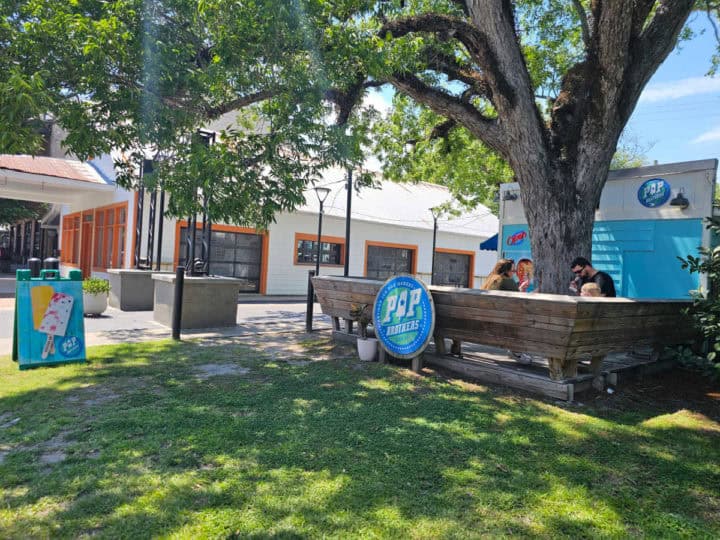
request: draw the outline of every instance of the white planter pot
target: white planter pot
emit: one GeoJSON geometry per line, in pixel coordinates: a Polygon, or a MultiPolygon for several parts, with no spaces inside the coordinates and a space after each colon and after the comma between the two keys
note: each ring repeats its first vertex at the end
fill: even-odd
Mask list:
{"type": "Polygon", "coordinates": [[[90,294],[90,293],[83,292],[83,296],[84,314],[89,315],[100,315],[107,309],[108,301],[108,297],[107,293],[90,294]]]}
{"type": "Polygon", "coordinates": [[[367,339],[357,338],[357,344],[358,354],[361,361],[374,361],[376,357],[378,344],[376,338],[365,338],[367,339]]]}

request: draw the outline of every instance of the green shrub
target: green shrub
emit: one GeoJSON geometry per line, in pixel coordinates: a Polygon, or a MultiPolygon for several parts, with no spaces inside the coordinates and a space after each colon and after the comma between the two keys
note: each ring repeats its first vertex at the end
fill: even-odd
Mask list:
{"type": "Polygon", "coordinates": [[[720,380],[720,363],[716,363],[710,359],[705,355],[696,354],[690,347],[685,346],[667,347],[663,353],[663,358],[676,361],[678,365],[687,370],[698,372],[704,376],[714,380],[720,380]]]}
{"type": "MultiPolygon", "coordinates": [[[[709,363],[717,364],[720,360],[720,246],[714,245],[708,248],[703,247],[699,249],[700,257],[689,255],[685,259],[678,257],[682,263],[682,267],[692,273],[705,274],[708,279],[708,290],[701,290],[693,292],[693,305],[688,311],[697,329],[704,338],[707,352],[705,358],[709,363]]],[[[706,228],[710,229],[714,239],[720,238],[720,217],[714,216],[706,218],[706,228]]],[[[712,368],[711,372],[717,374],[720,370],[712,368]]]]}
{"type": "Polygon", "coordinates": [[[105,294],[109,293],[110,289],[110,285],[108,280],[94,277],[90,277],[82,281],[82,286],[83,292],[90,294],[105,294]]]}

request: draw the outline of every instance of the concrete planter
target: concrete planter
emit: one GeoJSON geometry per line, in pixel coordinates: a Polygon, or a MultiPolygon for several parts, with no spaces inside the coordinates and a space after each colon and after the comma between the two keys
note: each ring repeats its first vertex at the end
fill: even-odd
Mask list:
{"type": "MultiPolygon", "coordinates": [[[[238,292],[242,284],[241,280],[221,277],[185,277],[182,308],[182,316],[181,329],[188,329],[211,328],[233,326],[237,325],[237,308],[238,292]]],[[[172,319],[175,283],[176,279],[174,274],[156,274],[152,276],[154,283],[154,320],[166,326],[172,326],[172,319]]]]}
{"type": "Polygon", "coordinates": [[[358,337],[357,342],[357,347],[358,353],[360,360],[365,361],[373,361],[375,360],[378,348],[378,340],[375,338],[365,338],[365,339],[358,337]]]}
{"type": "Polygon", "coordinates": [[[149,270],[121,269],[109,269],[107,272],[111,287],[109,301],[110,306],[125,311],[148,311],[153,310],[155,281],[151,278],[153,274],[164,274],[161,272],[153,272],[149,270]]]}
{"type": "Polygon", "coordinates": [[[102,314],[107,309],[108,303],[108,293],[91,293],[83,292],[83,310],[85,315],[90,315],[97,316],[102,314]]]}

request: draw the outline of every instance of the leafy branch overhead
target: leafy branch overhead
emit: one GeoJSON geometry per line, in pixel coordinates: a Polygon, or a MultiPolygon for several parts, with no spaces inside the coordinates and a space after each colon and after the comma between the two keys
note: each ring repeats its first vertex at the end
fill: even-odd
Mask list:
{"type": "Polygon", "coordinates": [[[294,208],[302,199],[302,190],[328,165],[360,166],[372,119],[358,108],[370,88],[388,84],[405,97],[396,101],[395,118],[378,126],[378,141],[391,177],[408,176],[447,183],[469,204],[488,200],[498,179],[518,180],[526,210],[537,281],[545,292],[564,292],[568,262],[578,255],[590,256],[593,217],[617,143],[647,81],[673,49],[692,10],[718,14],[716,0],[429,0],[256,0],[247,3],[230,0],[135,0],[64,2],[52,0],[19,0],[0,4],[0,69],[13,76],[0,89],[0,128],[15,129],[18,137],[1,139],[4,148],[36,147],[26,124],[48,110],[68,131],[67,146],[81,158],[118,148],[123,154],[121,183],[133,186],[141,158],[151,154],[159,160],[154,179],[171,192],[171,213],[185,216],[197,208],[197,190],[208,196],[214,218],[266,227],[276,211],[294,208]],[[198,126],[223,132],[211,149],[191,142],[198,126]],[[415,150],[409,156],[401,147],[410,142],[415,150]]]}
{"type": "Polygon", "coordinates": [[[360,166],[365,120],[348,108],[351,98],[341,84],[332,86],[322,59],[313,48],[318,31],[306,11],[312,3],[263,0],[253,2],[162,0],[148,2],[141,0],[58,2],[47,0],[24,0],[2,4],[3,23],[0,27],[0,67],[12,77],[0,87],[0,120],[2,152],[37,152],[40,142],[31,123],[48,113],[68,132],[66,146],[82,159],[116,150],[121,186],[136,187],[140,162],[149,157],[159,160],[154,179],[172,193],[170,212],[183,217],[197,209],[197,189],[210,194],[214,218],[267,227],[276,211],[297,207],[307,183],[319,179],[319,169],[334,164],[360,166]],[[198,126],[222,132],[212,151],[190,143],[198,126]],[[326,124],[334,109],[348,125],[357,126],[356,131],[326,124]]]}

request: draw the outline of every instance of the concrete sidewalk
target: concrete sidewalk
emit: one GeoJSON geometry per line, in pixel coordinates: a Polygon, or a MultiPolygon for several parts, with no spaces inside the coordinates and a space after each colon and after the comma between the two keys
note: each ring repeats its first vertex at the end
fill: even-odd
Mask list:
{"type": "MultiPolygon", "coordinates": [[[[238,336],[268,332],[305,332],[305,303],[271,303],[273,298],[265,297],[268,302],[251,302],[238,305],[237,326],[224,328],[183,331],[181,336],[186,338],[197,337],[205,338],[238,336]]],[[[102,317],[85,317],[85,333],[87,346],[166,339],[171,337],[171,329],[153,321],[153,312],[125,312],[109,307],[102,317]]],[[[14,309],[0,307],[0,355],[9,355],[12,351],[12,340],[14,309]]],[[[313,330],[331,330],[330,318],[322,314],[318,303],[314,307],[313,330]]]]}

